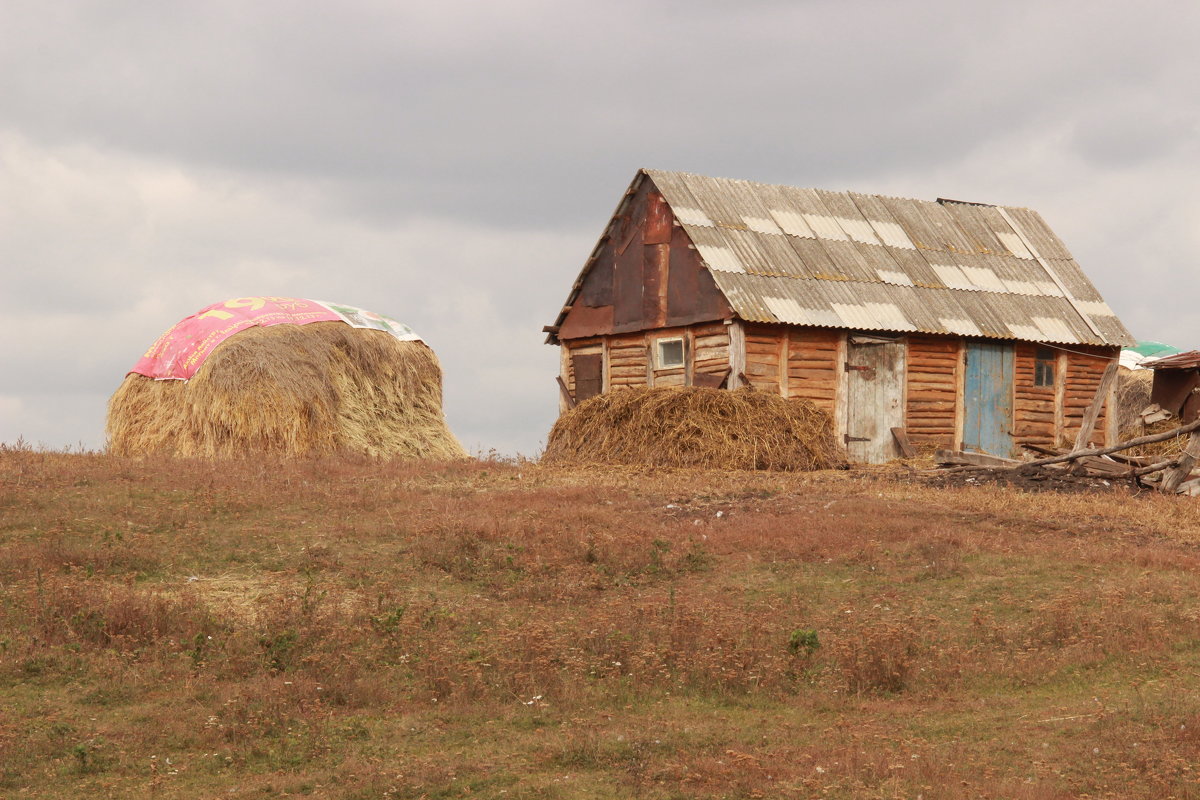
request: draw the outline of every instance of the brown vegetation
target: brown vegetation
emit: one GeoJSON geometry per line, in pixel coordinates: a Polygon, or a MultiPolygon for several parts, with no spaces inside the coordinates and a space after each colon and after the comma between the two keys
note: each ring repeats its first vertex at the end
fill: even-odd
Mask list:
{"type": "Polygon", "coordinates": [[[776,394],[748,389],[729,391],[698,387],[638,387],[597,395],[562,415],[551,430],[543,460],[548,463],[634,465],[690,468],[807,471],[833,468],[845,463],[845,454],[836,443],[831,417],[808,399],[784,399],[776,394]]]}
{"type": "Polygon", "coordinates": [[[1200,508],[1193,499],[1162,496],[1026,494],[994,488],[931,489],[874,469],[809,473],[574,469],[462,461],[438,465],[325,459],[262,463],[134,459],[0,450],[0,796],[121,798],[309,795],[327,797],[1011,797],[1195,797],[1200,743],[1200,694],[1193,666],[1200,628],[1200,508]]]}
{"type": "Polygon", "coordinates": [[[381,331],[354,328],[338,321],[248,328],[220,344],[190,381],[154,380],[131,372],[110,400],[108,418],[109,450],[116,455],[167,455],[229,458],[268,453],[309,457],[347,453],[386,457],[444,459],[466,455],[446,426],[442,410],[441,371],[433,351],[421,341],[400,341],[381,331]]]}

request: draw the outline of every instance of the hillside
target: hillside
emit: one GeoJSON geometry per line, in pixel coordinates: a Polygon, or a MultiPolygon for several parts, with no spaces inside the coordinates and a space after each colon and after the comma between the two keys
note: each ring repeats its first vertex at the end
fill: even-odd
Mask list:
{"type": "Polygon", "coordinates": [[[996,487],[933,488],[886,469],[805,474],[557,470],[535,465],[476,462],[432,467],[343,461],[253,464],[142,461],[7,448],[0,458],[0,797],[346,797],[664,798],[717,797],[941,798],[1200,797],[1200,505],[1191,499],[1156,496],[1027,494],[996,487]]]}

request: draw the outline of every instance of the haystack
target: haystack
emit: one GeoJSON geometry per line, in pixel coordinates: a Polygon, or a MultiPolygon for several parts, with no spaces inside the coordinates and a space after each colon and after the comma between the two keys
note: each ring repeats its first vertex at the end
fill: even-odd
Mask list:
{"type": "Polygon", "coordinates": [[[110,400],[107,425],[110,452],[119,455],[171,454],[180,456],[235,457],[268,453],[289,456],[315,456],[350,453],[381,457],[448,459],[467,455],[445,424],[442,408],[441,370],[433,351],[421,341],[401,341],[384,331],[353,327],[340,321],[248,327],[219,343],[189,380],[158,380],[131,372],[110,400]]]}
{"type": "Polygon", "coordinates": [[[1140,415],[1151,403],[1151,394],[1153,383],[1153,370],[1147,369],[1132,370],[1121,366],[1118,371],[1115,411],[1118,432],[1123,440],[1147,434],[1140,415]]]}
{"type": "Polygon", "coordinates": [[[697,387],[646,388],[642,387],[597,395],[563,414],[551,430],[543,461],[550,463],[588,463],[720,469],[744,469],[801,471],[833,468],[845,464],[846,456],[836,441],[830,416],[811,402],[747,389],[731,391],[697,387]]]}

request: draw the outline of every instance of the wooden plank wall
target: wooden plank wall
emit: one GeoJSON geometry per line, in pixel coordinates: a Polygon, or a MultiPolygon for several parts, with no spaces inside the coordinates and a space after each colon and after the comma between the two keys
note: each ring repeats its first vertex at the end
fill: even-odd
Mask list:
{"type": "Polygon", "coordinates": [[[905,426],[909,439],[914,445],[951,448],[955,447],[956,425],[961,359],[961,342],[956,338],[913,335],[907,337],[906,362],[906,395],[905,426]]]}
{"type": "Polygon", "coordinates": [[[812,328],[793,329],[788,332],[787,351],[787,396],[803,398],[811,401],[831,414],[835,414],[840,362],[840,343],[845,333],[836,330],[812,328]]]}
{"type": "Polygon", "coordinates": [[[1031,444],[1054,446],[1058,437],[1055,408],[1058,384],[1064,377],[1056,365],[1054,386],[1035,386],[1037,352],[1042,346],[1027,342],[1016,342],[1014,346],[1014,445],[1031,444]]]}
{"type": "Polygon", "coordinates": [[[730,367],[729,338],[728,325],[721,322],[696,325],[691,328],[693,374],[724,374],[730,367]]]}
{"type": "Polygon", "coordinates": [[[780,356],[785,357],[787,333],[786,328],[779,326],[751,325],[747,323],[745,339],[746,355],[745,374],[751,385],[757,390],[781,394],[781,376],[783,372],[780,356]]]}
{"type": "Polygon", "coordinates": [[[648,385],[649,367],[649,353],[645,333],[640,333],[608,336],[609,373],[607,390],[615,390],[648,385]]]}
{"type": "MultiPolygon", "coordinates": [[[[1081,426],[1083,416],[1091,403],[1110,360],[1116,357],[1116,349],[1073,345],[1066,355],[1066,368],[1063,417],[1063,429],[1060,434],[1060,443],[1064,446],[1072,446],[1081,426]]],[[[1097,421],[1090,441],[1098,445],[1104,445],[1109,417],[1109,410],[1107,402],[1097,421]]]]}

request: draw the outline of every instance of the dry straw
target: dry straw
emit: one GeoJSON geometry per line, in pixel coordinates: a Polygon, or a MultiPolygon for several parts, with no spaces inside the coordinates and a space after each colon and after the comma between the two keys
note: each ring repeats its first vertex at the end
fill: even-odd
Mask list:
{"type": "Polygon", "coordinates": [[[165,454],[220,458],[271,453],[288,456],[316,456],[351,453],[380,457],[451,459],[467,455],[445,424],[442,410],[441,371],[434,352],[421,341],[400,341],[385,332],[354,328],[341,322],[317,322],[304,325],[285,324],[250,328],[234,335],[218,346],[189,381],[157,380],[130,373],[109,401],[107,428],[110,452],[119,455],[165,454]]]}
{"type": "Polygon", "coordinates": [[[1141,412],[1152,403],[1150,399],[1153,380],[1153,371],[1145,369],[1139,370],[1130,370],[1126,368],[1120,368],[1117,381],[1116,410],[1117,428],[1123,438],[1131,438],[1146,434],[1141,419],[1141,412]]]}
{"type": "Polygon", "coordinates": [[[746,389],[731,391],[694,387],[626,389],[596,396],[562,415],[551,431],[543,460],[550,463],[590,463],[724,469],[756,469],[801,471],[833,468],[845,464],[845,454],[835,441],[831,417],[811,402],[746,389]]]}

